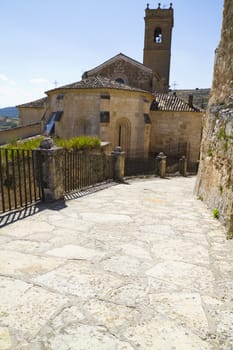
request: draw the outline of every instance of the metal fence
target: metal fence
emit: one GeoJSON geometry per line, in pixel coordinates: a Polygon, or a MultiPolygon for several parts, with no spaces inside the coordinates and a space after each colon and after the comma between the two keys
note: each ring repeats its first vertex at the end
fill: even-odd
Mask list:
{"type": "Polygon", "coordinates": [[[155,174],[155,157],[153,157],[143,158],[140,154],[137,158],[137,156],[133,157],[126,157],[125,162],[125,176],[148,175],[153,174],[155,174]]]}
{"type": "MultiPolygon", "coordinates": [[[[50,159],[50,149],[48,155],[44,154],[41,159],[40,150],[33,151],[17,149],[0,149],[0,214],[16,209],[22,208],[41,200],[45,200],[45,190],[47,190],[48,180],[52,177],[56,178],[53,171],[47,174],[48,164],[44,163],[44,159],[50,159]]],[[[84,189],[92,187],[97,184],[104,183],[112,180],[114,176],[114,166],[115,158],[102,152],[95,154],[85,151],[70,151],[64,150],[56,161],[62,164],[59,171],[60,177],[59,184],[61,191],[61,196],[80,191],[84,189]]],[[[146,158],[141,154],[134,154],[131,158],[127,157],[125,161],[125,176],[142,175],[156,174],[156,153],[151,157],[146,158]]],[[[171,149],[167,156],[167,173],[173,173],[178,170],[179,156],[188,154],[188,144],[179,144],[176,146],[172,145],[171,149]],[[178,153],[174,154],[175,150],[178,153]]]]}
{"type": "Polygon", "coordinates": [[[2,213],[16,209],[21,208],[40,200],[41,198],[41,193],[40,188],[36,179],[36,174],[34,158],[34,154],[32,151],[15,149],[0,149],[0,213],[2,213]]]}
{"type": "Polygon", "coordinates": [[[73,191],[77,191],[94,185],[103,182],[113,179],[113,157],[102,154],[91,154],[87,152],[79,151],[65,151],[65,165],[64,188],[66,193],[73,191]]]}
{"type": "Polygon", "coordinates": [[[125,176],[148,175],[156,174],[157,167],[156,158],[158,156],[159,152],[163,152],[166,156],[166,174],[177,174],[180,170],[180,158],[183,156],[187,157],[188,171],[195,173],[197,172],[197,162],[190,163],[189,159],[190,151],[190,144],[186,142],[182,143],[179,143],[175,143],[166,145],[160,148],[158,152],[155,152],[148,157],[145,158],[144,155],[138,152],[135,152],[126,158],[125,163],[125,176]]]}
{"type": "MultiPolygon", "coordinates": [[[[33,151],[17,149],[0,149],[0,214],[24,207],[39,201],[44,200],[44,190],[41,178],[42,165],[40,163],[40,157],[35,153],[38,151],[33,151]]],[[[98,154],[91,154],[90,152],[78,151],[64,151],[64,172],[63,181],[64,195],[72,192],[81,190],[113,179],[113,157],[105,155],[104,153],[98,154]]]]}
{"type": "Polygon", "coordinates": [[[162,147],[160,151],[161,153],[161,151],[172,159],[173,158],[179,158],[183,156],[185,156],[189,158],[190,148],[190,144],[186,142],[180,142],[178,143],[168,144],[162,147]]]}

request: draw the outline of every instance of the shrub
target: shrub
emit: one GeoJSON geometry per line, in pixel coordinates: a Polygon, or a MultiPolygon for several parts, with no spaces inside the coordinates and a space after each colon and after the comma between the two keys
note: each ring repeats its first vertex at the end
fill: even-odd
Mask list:
{"type": "Polygon", "coordinates": [[[233,213],[230,217],[229,222],[229,229],[227,235],[227,239],[233,239],[233,213]]]}
{"type": "Polygon", "coordinates": [[[207,154],[210,158],[211,157],[213,156],[213,152],[211,148],[209,148],[207,152],[207,154]]]}
{"type": "Polygon", "coordinates": [[[218,140],[224,139],[225,141],[226,137],[226,133],[225,128],[227,127],[223,126],[225,127],[221,127],[219,131],[217,132],[217,136],[216,134],[218,140]]]}
{"type": "Polygon", "coordinates": [[[219,218],[219,210],[216,208],[215,207],[212,211],[213,217],[217,219],[219,218]]]}
{"type": "Polygon", "coordinates": [[[41,137],[33,138],[34,139],[29,139],[21,141],[12,140],[8,145],[4,146],[4,148],[9,149],[17,149],[32,150],[38,148],[40,144],[43,139],[42,135],[41,137]]]}
{"type": "MultiPolygon", "coordinates": [[[[98,137],[82,136],[78,137],[74,137],[69,139],[66,139],[54,138],[54,141],[57,146],[62,147],[68,150],[77,149],[89,149],[96,148],[100,147],[101,143],[98,137]]],[[[17,141],[15,140],[3,148],[12,149],[17,149],[32,150],[37,148],[41,145],[40,144],[44,137],[40,136],[42,137],[39,137],[22,141],[17,141]]]]}
{"type": "Polygon", "coordinates": [[[98,137],[82,136],[78,137],[74,137],[69,139],[65,139],[55,138],[54,141],[56,145],[64,148],[68,150],[81,149],[85,149],[96,148],[100,147],[101,143],[98,137]]]}

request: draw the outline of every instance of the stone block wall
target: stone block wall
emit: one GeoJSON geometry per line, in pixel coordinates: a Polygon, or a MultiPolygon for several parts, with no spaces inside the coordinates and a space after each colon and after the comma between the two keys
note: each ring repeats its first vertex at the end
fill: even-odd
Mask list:
{"type": "Polygon", "coordinates": [[[152,111],[151,114],[152,125],[151,134],[150,148],[151,152],[159,152],[164,150],[169,144],[186,143],[190,144],[190,148],[189,161],[195,163],[199,160],[200,145],[201,141],[202,121],[202,112],[186,112],[164,111],[152,111]]]}
{"type": "Polygon", "coordinates": [[[219,213],[219,217],[222,222],[226,224],[229,236],[233,236],[233,0],[225,0],[224,7],[222,30],[220,43],[216,53],[213,81],[206,119],[204,125],[203,136],[201,150],[201,158],[198,176],[196,186],[196,194],[202,198],[212,210],[216,208],[219,213]]]}
{"type": "MultiPolygon", "coordinates": [[[[115,89],[97,89],[77,89],[65,91],[63,105],[64,111],[60,120],[55,122],[55,135],[64,138],[69,138],[75,136],[87,135],[92,136],[97,136],[103,141],[111,143],[112,150],[119,145],[119,134],[121,134],[122,141],[120,145],[124,151],[131,154],[138,152],[147,155],[149,150],[150,130],[150,123],[145,120],[145,116],[149,116],[150,111],[150,107],[153,97],[150,93],[138,91],[115,89]]],[[[56,108],[56,91],[50,94],[49,99],[49,108],[46,115],[50,115],[56,108]]]]}
{"type": "MultiPolygon", "coordinates": [[[[100,100],[99,93],[95,94],[91,91],[86,91],[77,93],[71,91],[65,95],[64,100],[64,112],[62,117],[60,121],[56,122],[55,129],[56,135],[63,138],[69,138],[75,136],[87,135],[92,136],[99,136],[99,120],[100,100]]],[[[51,112],[57,107],[52,104],[51,105],[51,112]]]]}
{"type": "Polygon", "coordinates": [[[20,106],[18,107],[19,111],[19,119],[20,125],[29,125],[33,123],[39,123],[41,120],[46,109],[45,107],[40,108],[30,107],[25,108],[20,106]]]}
{"type": "Polygon", "coordinates": [[[0,145],[2,145],[8,143],[13,140],[23,139],[26,138],[38,135],[41,133],[41,124],[39,123],[32,123],[34,124],[23,126],[17,127],[15,128],[2,131],[0,131],[0,145]]]}
{"type": "MultiPolygon", "coordinates": [[[[109,65],[104,67],[98,71],[98,75],[101,75],[109,78],[110,79],[114,80],[118,78],[122,78],[125,82],[127,85],[149,91],[153,90],[152,89],[152,72],[146,70],[140,69],[135,65],[135,66],[124,60],[119,60],[115,62],[110,64],[109,65]]],[[[88,76],[91,76],[90,72],[88,76]]],[[[96,75],[96,72],[95,74],[92,75],[96,75]]]]}

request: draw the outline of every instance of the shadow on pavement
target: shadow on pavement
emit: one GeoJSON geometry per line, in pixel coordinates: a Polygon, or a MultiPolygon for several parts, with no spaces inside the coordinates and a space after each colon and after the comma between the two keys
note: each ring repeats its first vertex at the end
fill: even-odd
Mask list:
{"type": "Polygon", "coordinates": [[[93,187],[87,188],[80,191],[74,191],[73,193],[65,194],[64,196],[64,200],[59,200],[52,202],[42,202],[40,201],[27,206],[27,207],[14,210],[0,215],[0,228],[31,216],[35,215],[44,210],[54,210],[58,211],[63,209],[67,207],[66,201],[79,198],[88,195],[105,189],[119,184],[116,182],[108,182],[106,183],[102,183],[97,185],[93,187]]]}

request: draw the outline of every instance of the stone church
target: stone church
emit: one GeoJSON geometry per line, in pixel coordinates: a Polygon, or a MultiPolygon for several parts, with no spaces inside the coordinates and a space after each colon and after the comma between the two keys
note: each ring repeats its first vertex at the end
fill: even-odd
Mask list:
{"type": "Polygon", "coordinates": [[[120,145],[128,156],[142,156],[146,157],[150,154],[155,154],[161,151],[167,152],[178,144],[188,145],[184,151],[193,163],[197,162],[199,158],[203,111],[193,105],[192,100],[186,102],[175,95],[169,93],[169,81],[173,16],[172,3],[168,8],[162,9],[159,4],[156,9],[151,9],[148,3],[145,12],[145,31],[143,64],[121,53],[84,73],[81,81],[56,88],[46,92],[48,97],[19,106],[21,126],[39,122],[41,126],[41,133],[66,138],[83,135],[99,136],[102,141],[110,142],[113,148],[120,145]]]}

